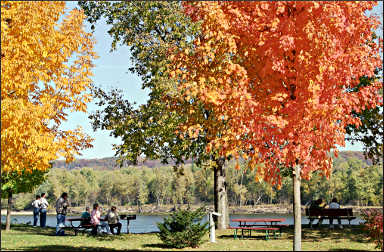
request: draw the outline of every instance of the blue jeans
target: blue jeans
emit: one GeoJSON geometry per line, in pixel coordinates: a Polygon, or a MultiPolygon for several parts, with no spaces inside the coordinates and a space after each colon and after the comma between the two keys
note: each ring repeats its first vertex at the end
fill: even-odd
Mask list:
{"type": "Polygon", "coordinates": [[[47,209],[41,209],[40,212],[40,225],[41,227],[45,227],[46,225],[46,219],[47,213],[47,209]]]}
{"type": "Polygon", "coordinates": [[[66,216],[62,214],[57,214],[57,222],[56,231],[56,235],[64,235],[64,229],[61,228],[65,226],[65,218],[66,216]]]}
{"type": "Polygon", "coordinates": [[[34,208],[33,211],[33,226],[36,226],[38,221],[40,208],[34,208]]]}

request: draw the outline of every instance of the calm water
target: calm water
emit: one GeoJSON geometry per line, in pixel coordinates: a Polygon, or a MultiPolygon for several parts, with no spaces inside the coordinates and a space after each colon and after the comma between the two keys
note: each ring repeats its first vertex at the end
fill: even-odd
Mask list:
{"type": "MultiPolygon", "coordinates": [[[[131,233],[140,233],[157,232],[158,230],[156,223],[163,221],[164,215],[161,216],[157,215],[137,215],[136,220],[130,220],[129,229],[131,233]]],[[[229,219],[242,218],[284,218],[287,220],[282,224],[293,224],[293,215],[271,214],[261,214],[239,215],[231,214],[229,219]]],[[[28,216],[22,215],[17,216],[12,216],[12,223],[33,223],[33,215],[28,216]]],[[[52,227],[56,227],[56,216],[49,215],[47,218],[47,226],[52,227]]],[[[356,225],[363,221],[358,217],[350,222],[351,224],[356,225]]],[[[122,232],[126,232],[127,227],[126,224],[127,224],[126,220],[122,220],[122,232]]],[[[308,224],[309,220],[305,217],[302,217],[302,224],[308,224]]],[[[1,216],[1,221],[5,223],[5,216],[1,216]]],[[[348,220],[342,220],[342,224],[348,224],[348,220]]],[[[230,222],[233,227],[238,225],[237,221],[236,223],[230,222]]],[[[328,220],[324,220],[323,224],[329,224],[328,220]]],[[[209,218],[205,217],[202,222],[206,222],[209,218]]],[[[337,221],[334,221],[334,224],[337,224],[337,221]]],[[[69,225],[69,222],[66,222],[66,225],[69,225]]],[[[317,221],[314,222],[317,223],[317,221]]]]}

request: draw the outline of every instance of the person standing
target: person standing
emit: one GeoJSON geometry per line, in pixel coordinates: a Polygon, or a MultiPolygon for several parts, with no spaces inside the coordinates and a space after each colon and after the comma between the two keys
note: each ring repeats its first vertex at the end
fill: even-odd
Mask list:
{"type": "Polygon", "coordinates": [[[33,222],[33,226],[37,226],[37,224],[39,217],[41,203],[40,199],[40,195],[36,195],[36,199],[32,202],[33,210],[33,215],[34,217],[33,222]]]}
{"type": "Polygon", "coordinates": [[[41,227],[45,227],[46,225],[46,223],[47,209],[49,205],[46,199],[46,193],[42,193],[41,195],[40,202],[41,200],[40,215],[40,225],[41,227]]]}
{"type": "Polygon", "coordinates": [[[108,223],[111,233],[114,234],[114,228],[118,227],[117,228],[117,235],[119,235],[122,227],[122,225],[119,221],[119,216],[116,209],[116,206],[112,206],[110,210],[108,211],[107,216],[108,223]]]}
{"type": "Polygon", "coordinates": [[[65,226],[65,218],[67,213],[67,209],[69,205],[68,199],[68,194],[65,192],[63,192],[61,196],[56,202],[57,221],[56,231],[56,235],[64,235],[64,229],[61,228],[65,226]]]}

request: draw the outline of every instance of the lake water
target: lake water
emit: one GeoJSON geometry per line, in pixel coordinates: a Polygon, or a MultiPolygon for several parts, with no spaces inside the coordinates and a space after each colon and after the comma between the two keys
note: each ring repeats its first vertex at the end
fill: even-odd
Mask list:
{"type": "MultiPolygon", "coordinates": [[[[130,220],[129,229],[131,233],[144,233],[155,232],[159,231],[156,224],[159,222],[163,222],[164,215],[137,215],[136,220],[130,220]]],[[[231,214],[229,219],[242,218],[284,218],[287,220],[282,224],[293,224],[293,215],[271,214],[255,214],[243,215],[231,214]]],[[[11,217],[13,223],[33,223],[33,215],[16,215],[11,217]]],[[[55,227],[57,222],[55,215],[47,215],[47,226],[51,227],[55,227]]],[[[364,221],[359,218],[358,217],[350,222],[353,225],[357,225],[364,221]]],[[[126,231],[126,220],[122,220],[122,232],[125,233],[126,231]]],[[[302,224],[308,224],[309,220],[305,217],[302,217],[302,224]]],[[[5,223],[6,216],[1,216],[2,223],[5,223]]],[[[342,224],[348,224],[348,220],[342,220],[342,224]]],[[[239,223],[229,222],[233,226],[237,226],[239,223]]],[[[323,224],[327,224],[330,222],[328,220],[324,220],[323,224]]],[[[206,222],[209,218],[205,217],[202,222],[206,222]]],[[[334,221],[334,224],[337,224],[337,221],[334,221]]],[[[66,225],[69,225],[69,222],[66,222],[66,225]]],[[[317,221],[314,222],[317,223],[317,221]]]]}

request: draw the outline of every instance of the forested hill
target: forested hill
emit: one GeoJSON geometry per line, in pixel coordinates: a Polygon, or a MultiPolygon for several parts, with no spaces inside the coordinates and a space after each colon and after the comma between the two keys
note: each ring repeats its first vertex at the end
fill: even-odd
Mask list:
{"type": "MultiPolygon", "coordinates": [[[[108,158],[94,159],[78,159],[71,163],[66,164],[65,161],[58,160],[53,163],[53,168],[65,168],[70,170],[73,169],[77,169],[81,168],[88,167],[98,170],[109,170],[118,169],[119,165],[116,162],[117,158],[113,157],[108,158]]],[[[347,160],[352,158],[356,158],[363,161],[368,165],[372,164],[371,160],[365,160],[363,152],[359,151],[343,151],[339,153],[339,158],[347,160]]],[[[138,166],[145,166],[151,168],[157,167],[164,166],[159,160],[142,160],[144,159],[138,161],[138,166]]],[[[129,162],[125,162],[124,166],[133,164],[129,162]]],[[[185,164],[193,163],[189,159],[185,164]]],[[[171,161],[169,165],[174,165],[171,161]]]]}
{"type": "MultiPolygon", "coordinates": [[[[85,167],[89,167],[98,170],[112,170],[120,168],[119,164],[116,163],[117,159],[116,157],[109,157],[111,158],[91,159],[78,159],[73,162],[68,164],[64,161],[60,160],[56,160],[53,165],[53,168],[65,168],[70,170],[73,169],[80,169],[85,167]]],[[[162,164],[160,160],[149,160],[139,159],[137,166],[145,166],[151,168],[165,166],[173,165],[175,162],[169,162],[169,164],[162,164]]],[[[131,161],[127,161],[122,165],[125,166],[132,165],[131,161]]],[[[188,164],[192,163],[191,159],[184,162],[188,164]]]]}

